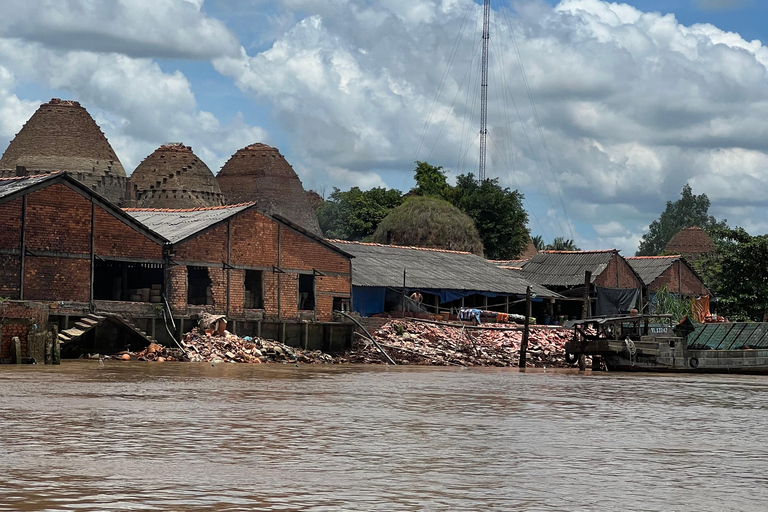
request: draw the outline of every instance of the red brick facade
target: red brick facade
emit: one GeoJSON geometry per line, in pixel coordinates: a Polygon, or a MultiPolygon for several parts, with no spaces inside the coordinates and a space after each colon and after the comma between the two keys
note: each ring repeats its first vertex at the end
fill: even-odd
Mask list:
{"type": "MultiPolygon", "coordinates": [[[[349,258],[313,239],[251,208],[244,211],[195,237],[173,247],[174,260],[187,265],[207,267],[212,286],[213,308],[216,313],[227,314],[235,318],[244,312],[245,269],[260,270],[264,273],[262,285],[265,316],[273,318],[298,319],[299,293],[298,288],[299,274],[315,274],[315,317],[322,322],[332,319],[333,297],[349,298],[351,291],[351,267],[349,258]],[[228,243],[228,232],[232,235],[228,243]],[[231,268],[225,269],[225,263],[231,268]]],[[[171,295],[178,298],[180,294],[171,291],[171,295]]],[[[177,286],[173,280],[170,286],[177,286]]]]}
{"type": "Polygon", "coordinates": [[[622,288],[626,289],[635,288],[641,288],[642,284],[639,280],[634,272],[625,259],[617,253],[615,253],[606,269],[595,279],[595,286],[614,288],[622,288]]]}
{"type": "Polygon", "coordinates": [[[14,336],[18,336],[21,343],[21,354],[27,354],[27,345],[29,332],[34,330],[36,325],[39,330],[44,330],[48,320],[48,310],[40,305],[24,304],[5,301],[0,304],[0,315],[2,318],[2,323],[0,323],[0,358],[4,358],[9,357],[11,352],[10,347],[11,341],[14,336]]]}
{"type": "Polygon", "coordinates": [[[699,277],[684,263],[680,260],[677,260],[660,276],[651,283],[648,287],[650,293],[654,293],[666,285],[669,292],[685,295],[708,295],[709,291],[699,277]]]}
{"type": "Polygon", "coordinates": [[[110,213],[96,206],[95,211],[95,231],[94,235],[95,253],[100,256],[109,257],[127,257],[162,261],[162,247],[110,213]]]}

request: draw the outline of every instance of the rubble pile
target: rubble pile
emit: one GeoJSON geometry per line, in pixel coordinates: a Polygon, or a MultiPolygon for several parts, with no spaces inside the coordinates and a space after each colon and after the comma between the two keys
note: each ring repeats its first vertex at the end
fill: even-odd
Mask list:
{"type": "Polygon", "coordinates": [[[178,361],[184,358],[178,349],[170,349],[157,343],[152,343],[143,350],[135,354],[136,359],[139,361],[155,361],[159,362],[170,361],[178,361]]]}
{"type": "Polygon", "coordinates": [[[226,331],[221,335],[215,334],[209,330],[202,332],[196,328],[185,335],[181,344],[187,354],[189,360],[195,362],[213,362],[268,363],[285,362],[311,364],[316,363],[334,363],[333,357],[318,350],[314,351],[307,351],[291,347],[279,342],[255,337],[239,337],[226,331]]]}
{"type": "MultiPolygon", "coordinates": [[[[395,320],[386,324],[372,334],[376,340],[398,364],[481,366],[517,366],[519,362],[519,353],[523,330],[466,329],[459,326],[451,326],[404,320],[395,320]]],[[[565,360],[564,344],[572,338],[572,330],[532,326],[530,330],[527,360],[527,367],[571,367],[565,360]]],[[[371,341],[360,337],[346,359],[349,363],[383,363],[382,356],[371,341]]]]}

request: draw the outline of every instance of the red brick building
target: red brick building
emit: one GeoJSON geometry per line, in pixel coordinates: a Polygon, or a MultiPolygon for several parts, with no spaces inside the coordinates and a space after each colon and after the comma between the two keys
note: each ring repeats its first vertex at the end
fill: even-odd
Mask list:
{"type": "MultiPolygon", "coordinates": [[[[333,308],[339,309],[351,298],[351,257],[331,244],[280,217],[263,214],[251,204],[189,210],[122,210],[65,173],[0,179],[0,211],[6,228],[0,234],[0,297],[18,301],[41,301],[49,304],[51,320],[59,323],[60,329],[66,329],[72,321],[89,313],[117,313],[164,341],[164,295],[177,326],[176,336],[185,331],[184,320],[193,318],[202,310],[225,315],[235,323],[229,329],[235,330],[238,321],[253,323],[240,326],[247,331],[238,334],[261,334],[262,320],[277,323],[275,337],[290,338],[290,329],[280,323],[331,322],[333,308]]],[[[304,326],[303,344],[311,336],[304,326]]],[[[315,336],[325,337],[325,330],[315,336]]]]}
{"type": "Polygon", "coordinates": [[[668,292],[686,296],[695,296],[710,295],[710,291],[701,278],[681,255],[672,255],[668,256],[647,256],[626,258],[628,262],[641,278],[647,292],[643,295],[647,297],[666,286],[668,292]]]}

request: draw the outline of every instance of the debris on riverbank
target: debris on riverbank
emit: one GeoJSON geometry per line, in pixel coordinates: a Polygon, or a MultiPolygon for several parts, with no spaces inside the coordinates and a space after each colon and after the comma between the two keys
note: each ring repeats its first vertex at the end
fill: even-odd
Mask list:
{"type": "MultiPolygon", "coordinates": [[[[393,320],[371,334],[397,364],[478,366],[518,366],[520,345],[522,340],[522,330],[478,329],[466,329],[461,327],[404,320],[393,320]]],[[[572,338],[572,331],[562,328],[534,327],[530,329],[527,363],[527,367],[571,367],[565,360],[565,343],[572,338]]],[[[345,356],[346,362],[367,364],[383,362],[381,355],[370,340],[361,337],[355,341],[352,351],[345,356]]]]}
{"type": "Polygon", "coordinates": [[[285,362],[309,364],[334,362],[333,357],[318,350],[310,351],[295,348],[276,341],[253,337],[240,337],[227,331],[222,335],[209,334],[196,328],[186,334],[181,343],[190,361],[197,362],[279,363],[285,362]]]}

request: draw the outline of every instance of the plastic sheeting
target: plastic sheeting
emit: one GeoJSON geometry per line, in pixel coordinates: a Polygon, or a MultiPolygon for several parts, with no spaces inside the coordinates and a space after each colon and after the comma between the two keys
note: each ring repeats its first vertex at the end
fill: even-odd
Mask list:
{"type": "Polygon", "coordinates": [[[631,309],[633,309],[637,303],[640,293],[640,289],[626,289],[614,288],[596,287],[597,299],[596,316],[611,316],[629,313],[631,309]]]}
{"type": "Polygon", "coordinates": [[[371,315],[385,312],[385,297],[386,287],[359,287],[355,286],[352,291],[353,305],[353,309],[362,316],[371,316],[371,315]]]}

